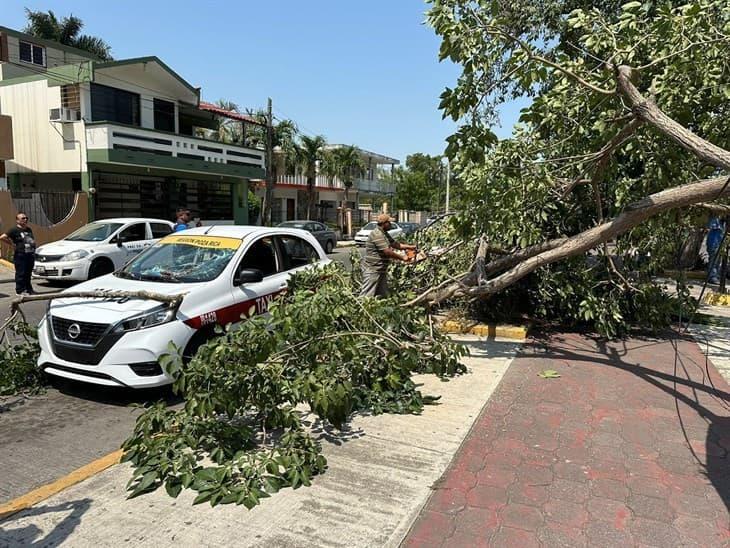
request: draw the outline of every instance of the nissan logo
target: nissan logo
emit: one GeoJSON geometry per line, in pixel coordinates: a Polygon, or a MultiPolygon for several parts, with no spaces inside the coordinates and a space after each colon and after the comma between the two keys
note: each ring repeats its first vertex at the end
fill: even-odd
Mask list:
{"type": "Polygon", "coordinates": [[[69,337],[74,340],[78,338],[81,332],[81,329],[78,323],[72,323],[68,328],[67,332],[69,337]]]}

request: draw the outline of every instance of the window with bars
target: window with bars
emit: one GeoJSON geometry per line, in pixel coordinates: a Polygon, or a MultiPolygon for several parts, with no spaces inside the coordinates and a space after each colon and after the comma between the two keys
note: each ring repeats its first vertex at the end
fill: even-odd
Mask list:
{"type": "Polygon", "coordinates": [[[44,67],[46,66],[46,56],[45,47],[27,42],[19,41],[19,47],[20,59],[25,62],[44,67]]]}

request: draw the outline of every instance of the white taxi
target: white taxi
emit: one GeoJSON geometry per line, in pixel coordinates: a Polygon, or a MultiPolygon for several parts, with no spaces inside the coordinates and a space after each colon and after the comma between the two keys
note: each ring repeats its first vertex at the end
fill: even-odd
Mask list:
{"type": "Polygon", "coordinates": [[[102,290],[117,291],[146,291],[168,295],[185,295],[177,311],[158,301],[143,299],[54,299],[39,326],[40,353],[38,364],[48,374],[102,385],[141,388],[159,386],[172,382],[157,363],[160,356],[169,352],[170,341],[182,349],[185,357],[193,356],[198,347],[213,336],[214,326],[237,322],[247,315],[264,313],[275,296],[285,290],[290,275],[298,270],[313,268],[330,262],[316,239],[308,232],[292,229],[245,226],[215,226],[195,228],[167,236],[112,274],[91,280],[66,291],[102,290]]]}
{"type": "Polygon", "coordinates": [[[61,281],[81,281],[98,277],[113,272],[142,251],[173,231],[173,223],[165,220],[141,218],[116,218],[91,222],[77,230],[62,240],[42,245],[36,251],[36,261],[33,274],[36,278],[61,281]]]}

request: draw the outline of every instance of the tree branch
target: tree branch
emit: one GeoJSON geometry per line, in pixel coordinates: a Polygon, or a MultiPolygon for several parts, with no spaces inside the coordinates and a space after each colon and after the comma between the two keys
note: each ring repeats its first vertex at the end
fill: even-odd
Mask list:
{"type": "MultiPolygon", "coordinates": [[[[726,177],[721,177],[699,181],[665,190],[648,196],[640,201],[629,204],[624,212],[617,217],[569,238],[560,239],[560,244],[540,253],[520,261],[513,268],[481,285],[475,285],[466,290],[457,284],[448,285],[422,299],[418,298],[410,302],[414,304],[426,303],[435,304],[451,298],[462,297],[470,298],[495,294],[518,281],[538,268],[566,258],[584,253],[602,243],[610,240],[654,216],[668,210],[716,199],[722,196],[730,195],[730,186],[726,177]]],[[[512,257],[506,257],[498,260],[505,260],[512,257]]]]}
{"type": "Polygon", "coordinates": [[[653,100],[645,98],[634,85],[631,79],[633,70],[629,67],[621,65],[618,69],[617,78],[619,88],[622,94],[628,101],[633,111],[637,117],[652,125],[682,147],[696,155],[699,159],[714,166],[730,170],[730,152],[707,141],[681,125],[661,111],[653,100]]]}

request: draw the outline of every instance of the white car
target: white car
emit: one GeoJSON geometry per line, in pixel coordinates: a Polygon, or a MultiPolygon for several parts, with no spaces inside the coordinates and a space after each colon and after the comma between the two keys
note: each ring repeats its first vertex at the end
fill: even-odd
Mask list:
{"type": "Polygon", "coordinates": [[[42,245],[36,249],[36,261],[33,274],[36,278],[61,281],[81,281],[98,277],[112,272],[122,266],[139,253],[173,231],[173,222],[157,219],[133,218],[118,218],[92,222],[80,228],[62,240],[42,245]]]}
{"type": "MultiPolygon", "coordinates": [[[[354,238],[356,245],[365,245],[370,234],[378,225],[374,222],[370,222],[361,228],[356,234],[354,238]]],[[[391,222],[392,227],[388,232],[389,235],[395,239],[404,234],[403,230],[396,222],[391,222]]]]}
{"type": "Polygon", "coordinates": [[[214,226],[195,228],[167,236],[136,257],[119,271],[81,284],[65,291],[104,290],[147,291],[168,295],[185,295],[177,313],[159,301],[143,299],[54,299],[39,326],[40,354],[38,364],[48,374],[102,385],[144,388],[169,384],[171,380],[160,367],[158,359],[169,352],[170,341],[183,350],[183,357],[190,358],[201,345],[212,337],[214,327],[240,321],[244,315],[265,313],[271,300],[285,289],[291,274],[302,269],[314,268],[330,262],[316,239],[304,230],[243,226],[214,226]]]}

